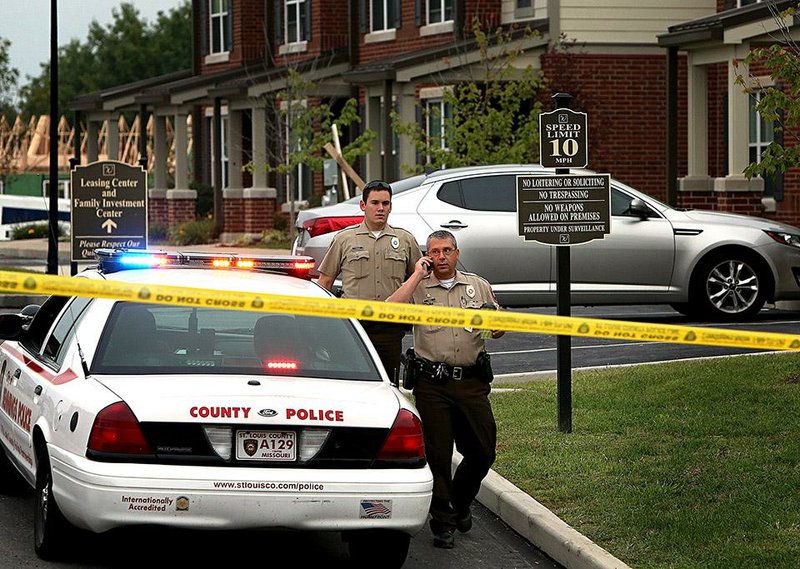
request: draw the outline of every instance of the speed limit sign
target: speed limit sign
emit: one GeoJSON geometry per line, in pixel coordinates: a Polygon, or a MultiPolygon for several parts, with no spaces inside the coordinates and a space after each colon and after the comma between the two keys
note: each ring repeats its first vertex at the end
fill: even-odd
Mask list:
{"type": "Polygon", "coordinates": [[[586,113],[577,112],[566,108],[561,108],[547,113],[540,113],[539,117],[540,133],[540,162],[543,167],[550,168],[582,168],[588,165],[588,154],[587,117],[586,113]]]}

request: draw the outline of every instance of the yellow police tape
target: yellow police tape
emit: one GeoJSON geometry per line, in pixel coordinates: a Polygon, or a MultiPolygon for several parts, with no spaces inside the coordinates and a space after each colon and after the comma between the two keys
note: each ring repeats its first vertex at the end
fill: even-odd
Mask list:
{"type": "Polygon", "coordinates": [[[554,316],[521,312],[465,309],[333,298],[313,298],[170,286],[130,283],[17,272],[0,271],[0,292],[7,293],[93,297],[162,304],[297,314],[322,317],[351,318],[384,322],[487,329],[531,333],[577,336],[619,340],[631,340],[774,350],[800,350],[800,335],[796,335],[674,325],[660,325],[578,317],[554,316]]]}

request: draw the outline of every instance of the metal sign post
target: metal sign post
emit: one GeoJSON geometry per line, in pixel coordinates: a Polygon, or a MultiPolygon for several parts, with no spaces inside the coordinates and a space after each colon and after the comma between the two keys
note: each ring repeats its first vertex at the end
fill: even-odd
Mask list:
{"type": "MultiPolygon", "coordinates": [[[[519,234],[526,239],[556,246],[556,288],[558,316],[571,316],[570,246],[601,238],[610,231],[610,175],[570,176],[570,167],[583,168],[588,162],[587,115],[568,109],[572,96],[562,92],[552,96],[556,103],[555,111],[540,114],[540,161],[542,166],[555,169],[556,176],[518,176],[517,183],[519,234]]],[[[566,433],[572,432],[571,344],[570,335],[557,335],[557,401],[559,430],[566,433]]]]}
{"type": "Polygon", "coordinates": [[[99,161],[83,166],[76,166],[71,172],[71,261],[85,262],[94,260],[94,250],[98,248],[124,248],[147,249],[147,175],[143,166],[133,166],[117,161],[99,161]]]}

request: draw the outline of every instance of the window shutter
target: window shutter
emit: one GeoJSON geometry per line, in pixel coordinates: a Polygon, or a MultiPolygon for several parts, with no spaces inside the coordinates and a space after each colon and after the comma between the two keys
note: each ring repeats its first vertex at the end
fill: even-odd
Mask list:
{"type": "Polygon", "coordinates": [[[229,0],[227,4],[227,17],[225,21],[225,40],[224,51],[231,52],[233,45],[233,36],[232,32],[233,26],[232,24],[233,20],[233,2],[229,0]]]}
{"type": "Polygon", "coordinates": [[[311,36],[312,23],[311,16],[312,11],[311,8],[311,0],[305,0],[304,9],[305,14],[304,31],[304,37],[305,41],[311,41],[311,36]]]}
{"type": "Polygon", "coordinates": [[[209,28],[210,24],[209,19],[209,4],[208,0],[204,0],[198,3],[200,8],[199,12],[199,28],[200,46],[201,54],[205,55],[209,53],[209,28]]]}
{"type": "Polygon", "coordinates": [[[360,33],[367,33],[368,31],[367,20],[368,22],[367,5],[367,0],[359,0],[359,25],[360,33]]]}
{"type": "MultiPolygon", "coordinates": [[[[425,123],[423,113],[423,109],[424,105],[422,100],[418,100],[417,104],[415,107],[415,119],[421,131],[427,135],[425,128],[425,123]]],[[[417,165],[426,163],[426,161],[422,151],[419,147],[417,147],[415,157],[417,165]]]]}
{"type": "Polygon", "coordinates": [[[422,3],[423,0],[415,0],[415,25],[418,27],[422,26],[422,12],[423,8],[422,3]]]}
{"type": "Polygon", "coordinates": [[[464,32],[465,24],[463,20],[463,15],[465,12],[463,4],[460,0],[453,0],[452,11],[452,18],[454,23],[455,33],[455,38],[458,40],[464,39],[464,32]]]}
{"type": "Polygon", "coordinates": [[[283,0],[274,0],[273,3],[274,8],[273,15],[274,26],[275,46],[279,46],[284,43],[283,34],[284,30],[283,25],[283,0]]]}
{"type": "Polygon", "coordinates": [[[393,16],[394,18],[393,27],[400,30],[402,22],[402,0],[394,0],[393,4],[394,12],[393,16]]]}

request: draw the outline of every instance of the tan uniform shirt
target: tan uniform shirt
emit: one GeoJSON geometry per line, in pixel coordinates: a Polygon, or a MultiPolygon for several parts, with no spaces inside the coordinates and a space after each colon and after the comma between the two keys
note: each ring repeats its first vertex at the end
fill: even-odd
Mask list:
{"type": "MultiPolygon", "coordinates": [[[[461,328],[446,326],[436,326],[415,324],[413,329],[414,339],[414,347],[416,355],[435,362],[443,362],[455,366],[470,366],[475,364],[479,354],[484,348],[484,341],[480,336],[480,330],[469,327],[461,328]]],[[[423,279],[414,291],[411,302],[416,304],[474,309],[480,309],[484,303],[492,304],[495,308],[499,307],[489,283],[484,279],[472,273],[464,273],[456,271],[454,283],[450,289],[445,288],[433,274],[423,279]]]]}
{"type": "Polygon", "coordinates": [[[413,235],[406,230],[386,225],[381,235],[376,239],[363,222],[359,225],[342,230],[335,236],[318,269],[320,273],[335,277],[341,273],[343,293],[344,298],[384,301],[390,295],[395,292],[409,275],[413,273],[415,264],[422,254],[413,235]]]}

